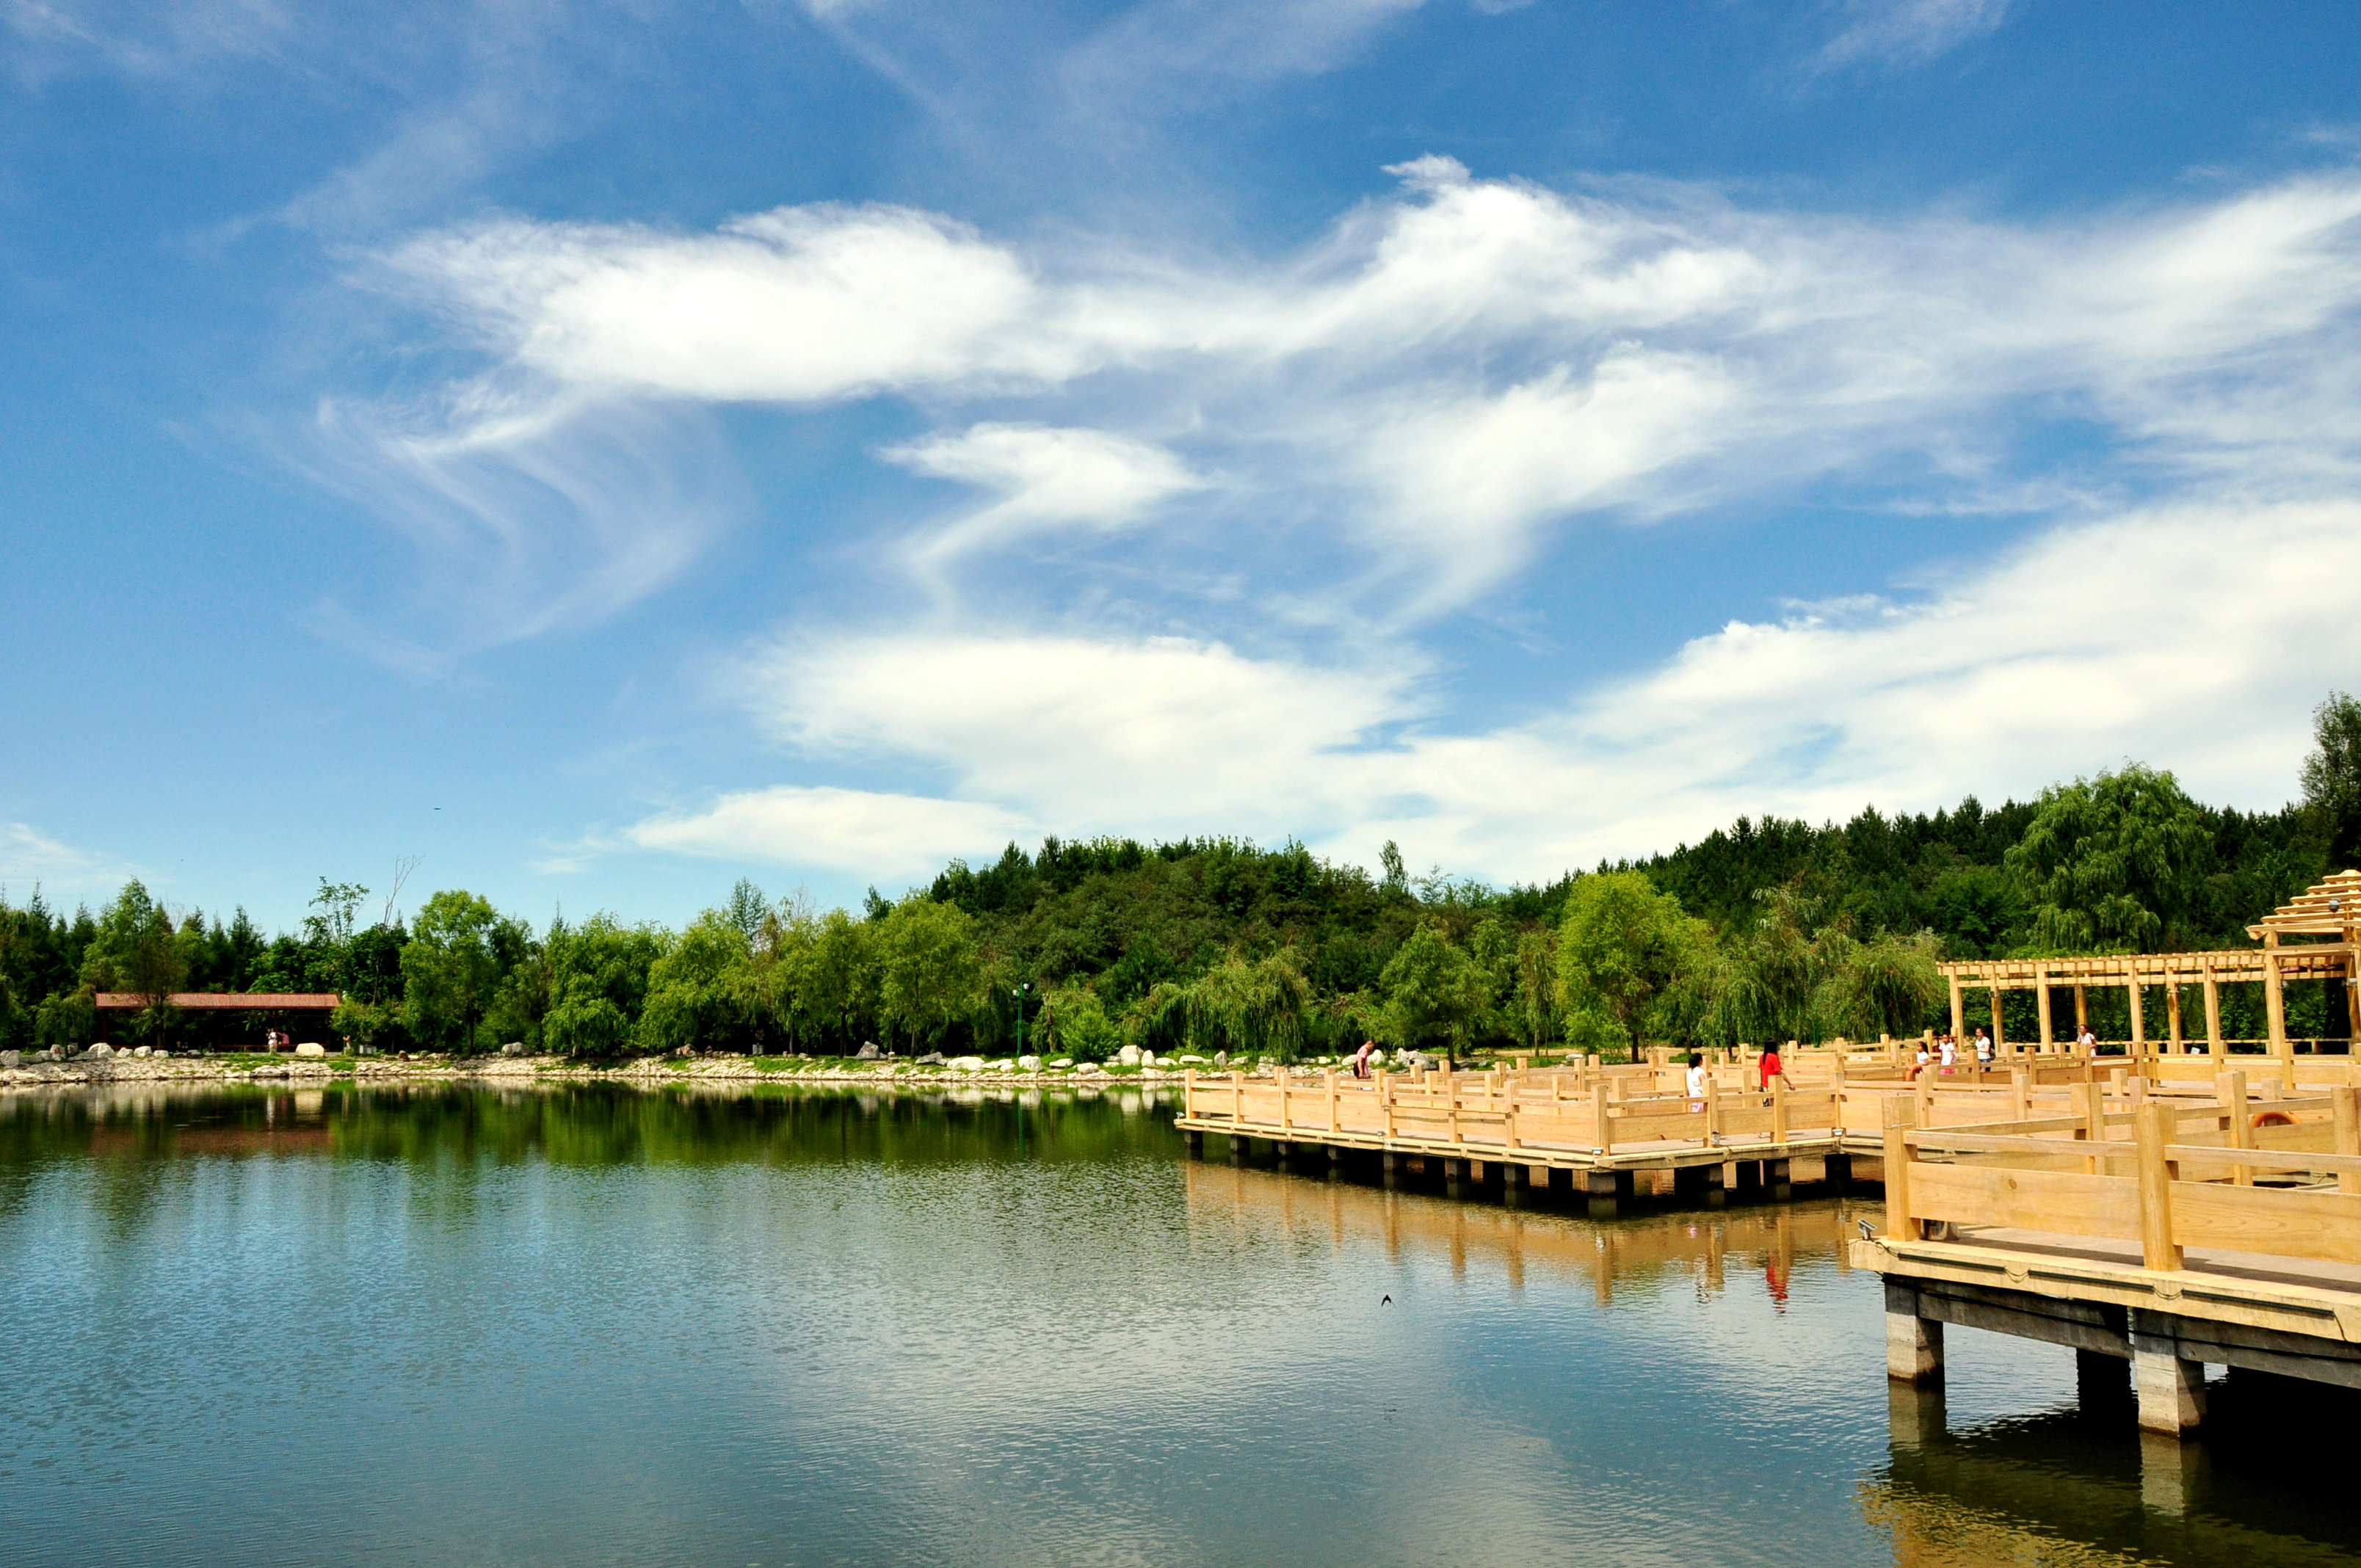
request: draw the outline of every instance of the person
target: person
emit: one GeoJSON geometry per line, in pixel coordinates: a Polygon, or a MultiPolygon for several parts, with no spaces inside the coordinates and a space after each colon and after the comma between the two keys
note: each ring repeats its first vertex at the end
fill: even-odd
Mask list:
{"type": "Polygon", "coordinates": [[[2094,1053],[2097,1041],[2094,1034],[2085,1021],[2080,1031],[2076,1043],[2078,1051],[2086,1057],[2094,1053]]]}
{"type": "Polygon", "coordinates": [[[1784,1071],[1784,1064],[1776,1044],[1767,1044],[1763,1049],[1759,1061],[1761,1088],[1767,1093],[1775,1080],[1792,1092],[1795,1087],[1784,1071]]]}
{"type": "Polygon", "coordinates": [[[1947,1033],[1941,1037],[1940,1049],[1940,1068],[1943,1075],[1949,1075],[1956,1066],[1958,1056],[1958,1043],[1955,1036],[1947,1033]]]}
{"type": "Polygon", "coordinates": [[[1366,1079],[1371,1077],[1370,1058],[1375,1047],[1373,1040],[1365,1039],[1353,1059],[1354,1076],[1357,1079],[1366,1079]]]}
{"type": "Polygon", "coordinates": [[[1915,1063],[1909,1077],[1915,1080],[1927,1069],[1930,1061],[1930,1052],[1926,1039],[1923,1036],[1916,1052],[1915,1063]]]}
{"type": "Polygon", "coordinates": [[[1701,1053],[1694,1052],[1689,1054],[1686,1080],[1691,1112],[1703,1112],[1708,1078],[1701,1053]]]}
{"type": "Polygon", "coordinates": [[[1979,1026],[1976,1033],[1974,1050],[1978,1067],[1988,1069],[1993,1063],[1995,1047],[1993,1042],[1984,1026],[1979,1026]]]}

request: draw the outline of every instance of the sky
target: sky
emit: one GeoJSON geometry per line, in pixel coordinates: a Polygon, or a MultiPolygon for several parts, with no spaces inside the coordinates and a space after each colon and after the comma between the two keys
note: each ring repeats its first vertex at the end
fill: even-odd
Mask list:
{"type": "Polygon", "coordinates": [[[1412,865],[1505,884],[1674,847],[1747,813],[1827,819],[2018,797],[2136,759],[2213,803],[2272,809],[2292,796],[2314,707],[2361,668],[2361,9],[2029,0],[423,0],[396,8],[248,0],[0,0],[0,890],[96,905],[134,874],[172,905],[291,926],[323,876],[401,897],[466,886],[513,912],[686,920],[738,879],[848,903],[1044,837],[1236,835],[1371,867],[1389,839],[1412,865]]]}

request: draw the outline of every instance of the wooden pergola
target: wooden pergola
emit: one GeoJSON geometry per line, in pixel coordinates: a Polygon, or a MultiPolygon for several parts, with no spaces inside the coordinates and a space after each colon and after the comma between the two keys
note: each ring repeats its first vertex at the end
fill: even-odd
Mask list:
{"type": "Polygon", "coordinates": [[[2071,986],[2075,992],[2077,1035],[2087,1025],[2089,986],[2118,986],[2128,991],[2131,1055],[2149,1055],[2141,1004],[2143,987],[2166,987],[2169,1052],[2178,1055],[2191,1047],[2181,1028],[2180,994],[2184,984],[2203,987],[2207,1051],[2216,1058],[2228,1055],[2220,1016],[2220,985],[2257,981],[2263,988],[2269,1053],[2282,1058],[2293,1055],[2286,1027],[2284,985],[2288,981],[2344,980],[2350,1034],[2361,1040],[2361,987],[2350,982],[2361,969],[2361,871],[2347,870],[2317,884],[2247,929],[2259,948],[2196,952],[1959,961],[1938,966],[1949,981],[1952,1032],[1963,1033],[1965,992],[1971,987],[1991,991],[1995,1047],[2003,1051],[2001,994],[2009,990],[2033,990],[2037,995],[2040,1051],[2056,1049],[2052,1015],[2052,989],[2071,986]]]}
{"type": "MultiPolygon", "coordinates": [[[[169,994],[164,1000],[169,1006],[185,1011],[332,1012],[343,1003],[340,993],[277,993],[181,992],[169,994]]],[[[153,999],[146,994],[100,992],[95,994],[94,1004],[99,1011],[135,1011],[146,1009],[153,999]]]]}

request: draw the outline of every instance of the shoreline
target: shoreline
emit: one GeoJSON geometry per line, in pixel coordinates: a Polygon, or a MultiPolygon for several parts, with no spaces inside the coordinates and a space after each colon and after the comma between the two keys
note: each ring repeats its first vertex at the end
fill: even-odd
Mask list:
{"type": "MultiPolygon", "coordinates": [[[[895,1062],[864,1063],[786,1058],[658,1058],[615,1066],[568,1063],[552,1058],[296,1058],[269,1061],[251,1058],[117,1057],[97,1061],[38,1062],[0,1070],[0,1093],[120,1084],[188,1085],[247,1083],[325,1085],[338,1082],[376,1083],[481,1081],[513,1087],[538,1083],[616,1082],[643,1088],[713,1083],[790,1083],[865,1088],[942,1089],[967,1086],[1104,1089],[1180,1084],[1187,1069],[1089,1064],[1089,1069],[1005,1070],[895,1062]]],[[[1270,1069],[1243,1069],[1251,1077],[1268,1077],[1270,1069]]]]}

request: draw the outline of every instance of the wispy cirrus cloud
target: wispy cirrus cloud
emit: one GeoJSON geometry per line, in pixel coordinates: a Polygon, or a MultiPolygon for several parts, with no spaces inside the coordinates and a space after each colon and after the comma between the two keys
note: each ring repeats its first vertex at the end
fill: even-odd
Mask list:
{"type": "Polygon", "coordinates": [[[1839,67],[1870,62],[1918,65],[1997,30],[2007,18],[2013,0],[1847,0],[1839,7],[1839,30],[1819,53],[1823,67],[1839,67]]]}

